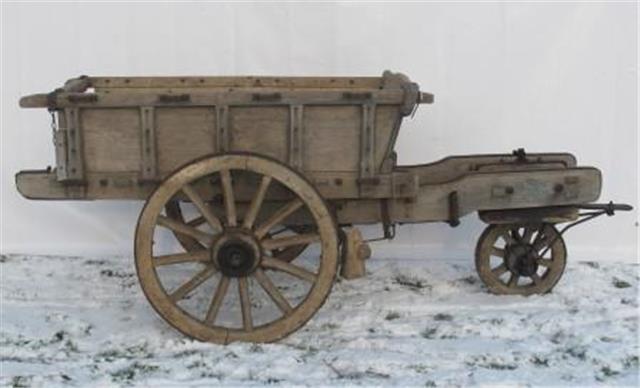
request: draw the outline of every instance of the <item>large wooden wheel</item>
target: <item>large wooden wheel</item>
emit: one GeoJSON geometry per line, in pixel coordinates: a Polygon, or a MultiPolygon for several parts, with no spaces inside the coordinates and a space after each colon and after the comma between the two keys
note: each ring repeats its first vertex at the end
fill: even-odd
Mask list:
{"type": "Polygon", "coordinates": [[[321,306],[329,293],[337,271],[338,245],[337,230],[332,216],[320,195],[302,176],[277,161],[250,154],[233,153],[200,159],[181,168],[161,183],[148,199],[138,221],[135,243],[136,267],[143,291],[154,308],[168,323],[183,333],[200,340],[221,343],[236,341],[267,342],[278,340],[301,327],[321,306]],[[162,212],[166,205],[182,195],[192,202],[206,222],[197,225],[181,222],[162,212]],[[292,263],[271,256],[274,250],[310,244],[310,256],[292,263]],[[305,220],[311,225],[311,232],[272,237],[275,228],[290,224],[290,219],[305,220]],[[233,182],[248,176],[259,182],[250,200],[242,203],[233,182]],[[224,213],[220,216],[213,211],[208,196],[211,183],[216,181],[223,196],[224,213]],[[182,245],[169,243],[167,239],[173,232],[196,239],[198,245],[186,250],[182,245]],[[265,201],[271,191],[279,192],[278,201],[265,201]],[[264,211],[268,204],[276,210],[264,211]]]}
{"type": "Polygon", "coordinates": [[[498,294],[515,294],[526,295],[547,293],[556,285],[563,273],[566,263],[566,247],[564,241],[554,226],[550,224],[529,224],[527,225],[491,225],[487,227],[479,239],[476,251],[476,268],[481,279],[491,292],[498,294]]]}
{"type": "MultiPolygon", "coordinates": [[[[206,219],[200,213],[195,218],[186,221],[182,209],[183,203],[178,200],[172,200],[165,205],[165,212],[168,217],[181,223],[196,227],[206,223],[206,219]]],[[[309,244],[302,244],[271,250],[272,256],[284,261],[291,262],[301,255],[307,248],[309,244]]],[[[195,251],[203,248],[203,245],[195,238],[187,234],[182,233],[178,231],[172,231],[176,239],[186,251],[195,251]]],[[[278,230],[271,234],[272,237],[287,231],[299,234],[307,233],[312,231],[312,227],[305,225],[294,225],[278,230]]]]}

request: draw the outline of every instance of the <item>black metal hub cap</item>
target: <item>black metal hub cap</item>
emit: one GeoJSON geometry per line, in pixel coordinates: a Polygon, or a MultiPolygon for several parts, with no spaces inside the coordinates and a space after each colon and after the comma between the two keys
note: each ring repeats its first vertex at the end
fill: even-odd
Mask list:
{"type": "Polygon", "coordinates": [[[223,236],[213,246],[211,252],[211,256],[214,263],[223,275],[229,277],[245,277],[250,275],[259,264],[260,256],[260,249],[258,243],[250,235],[242,233],[231,233],[223,236]]]}
{"type": "Polygon", "coordinates": [[[537,255],[531,244],[516,244],[514,245],[510,245],[506,247],[506,256],[505,254],[507,268],[512,272],[520,276],[524,276],[529,277],[535,274],[538,270],[537,255]]]}

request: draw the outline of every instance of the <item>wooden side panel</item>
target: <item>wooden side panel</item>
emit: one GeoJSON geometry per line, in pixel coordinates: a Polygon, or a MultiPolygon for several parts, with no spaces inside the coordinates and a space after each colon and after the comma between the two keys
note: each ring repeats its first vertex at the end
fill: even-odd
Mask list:
{"type": "Polygon", "coordinates": [[[141,152],[140,135],[141,117],[139,108],[113,108],[107,109],[102,108],[98,109],[81,109],[80,120],[83,131],[84,149],[86,168],[87,172],[114,172],[139,171],[141,167],[141,152]]]}
{"type": "Polygon", "coordinates": [[[216,118],[215,107],[157,107],[155,118],[158,160],[158,168],[161,175],[165,175],[185,163],[202,156],[215,152],[216,135],[215,137],[216,118]]]}
{"type": "Polygon", "coordinates": [[[362,117],[361,106],[351,105],[347,106],[306,106],[304,111],[303,158],[303,168],[307,171],[359,171],[360,145],[360,136],[362,124],[362,117]]]}
{"type": "Polygon", "coordinates": [[[290,112],[288,106],[267,106],[263,107],[229,107],[230,149],[233,151],[249,151],[273,157],[286,163],[288,159],[288,137],[290,121],[290,112]]]}

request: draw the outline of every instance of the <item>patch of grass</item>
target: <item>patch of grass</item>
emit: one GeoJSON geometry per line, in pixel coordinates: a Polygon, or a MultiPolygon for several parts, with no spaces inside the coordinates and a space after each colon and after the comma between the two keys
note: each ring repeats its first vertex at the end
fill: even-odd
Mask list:
{"type": "Polygon", "coordinates": [[[558,331],[551,336],[550,341],[555,344],[560,344],[565,338],[565,333],[562,331],[558,331]]]}
{"type": "Polygon", "coordinates": [[[109,269],[105,269],[100,271],[100,275],[108,277],[123,278],[130,278],[134,276],[136,274],[120,271],[116,271],[109,269]]]}
{"type": "Polygon", "coordinates": [[[574,346],[566,349],[565,352],[566,353],[573,357],[583,361],[586,360],[586,353],[587,349],[585,347],[579,346],[574,346]]]}
{"type": "Polygon", "coordinates": [[[611,369],[607,364],[600,369],[600,372],[606,377],[612,377],[617,375],[621,372],[611,369]]]}
{"type": "Polygon", "coordinates": [[[453,320],[453,316],[450,314],[443,313],[439,313],[435,315],[434,315],[433,319],[436,321],[451,321],[453,320]]]}
{"type": "Polygon", "coordinates": [[[514,364],[502,363],[496,362],[494,361],[480,366],[487,369],[500,370],[514,370],[518,368],[518,366],[514,364]]]}
{"type": "Polygon", "coordinates": [[[614,278],[613,281],[613,283],[614,287],[622,289],[631,287],[631,284],[628,282],[618,278],[614,278]]]}
{"type": "Polygon", "coordinates": [[[579,263],[590,267],[595,269],[599,269],[600,267],[599,263],[591,261],[584,261],[579,263]]]}
{"type": "Polygon", "coordinates": [[[436,338],[437,328],[429,327],[426,328],[420,332],[420,334],[423,338],[430,339],[434,339],[436,338]]]}
{"type": "Polygon", "coordinates": [[[409,369],[411,369],[418,373],[424,374],[429,372],[429,368],[427,365],[421,364],[415,364],[409,366],[409,369]]]}
{"type": "Polygon", "coordinates": [[[62,329],[54,334],[51,340],[51,343],[55,343],[60,342],[68,338],[68,333],[62,329]]]}
{"type": "Polygon", "coordinates": [[[30,387],[32,378],[31,376],[14,376],[11,381],[11,387],[14,388],[25,388],[30,387]]]}
{"type": "Polygon", "coordinates": [[[469,360],[465,361],[465,365],[472,367],[476,366],[487,369],[498,370],[514,370],[518,368],[518,365],[512,362],[497,360],[490,356],[484,355],[479,355],[481,356],[476,356],[469,360]]]}
{"type": "Polygon", "coordinates": [[[437,386],[435,382],[432,380],[427,380],[424,385],[426,387],[435,387],[437,386]]]}
{"type": "Polygon", "coordinates": [[[531,363],[537,366],[542,367],[548,367],[549,365],[549,360],[545,357],[534,355],[530,360],[531,363]]]}
{"type": "Polygon", "coordinates": [[[389,311],[385,317],[384,319],[389,321],[394,320],[400,318],[400,314],[397,312],[393,311],[389,311]]]}
{"type": "Polygon", "coordinates": [[[264,353],[264,349],[258,344],[252,344],[249,350],[250,352],[255,353],[264,353]]]}
{"type": "Polygon", "coordinates": [[[456,280],[459,282],[471,285],[474,285],[478,283],[478,279],[475,276],[471,275],[466,277],[464,277],[456,280]]]}
{"type": "Polygon", "coordinates": [[[388,374],[376,371],[370,368],[366,370],[364,374],[366,377],[377,378],[381,378],[386,379],[390,378],[390,375],[388,374]]]}
{"type": "Polygon", "coordinates": [[[394,278],[394,283],[410,288],[414,290],[427,289],[431,289],[431,286],[426,283],[426,281],[416,278],[407,276],[402,274],[398,275],[394,278]]]}
{"type": "Polygon", "coordinates": [[[323,324],[320,328],[322,329],[329,330],[334,330],[339,328],[341,326],[337,324],[332,322],[331,322],[323,324]]]}
{"type": "Polygon", "coordinates": [[[112,381],[117,382],[129,382],[138,376],[147,375],[159,370],[159,367],[155,365],[143,364],[136,361],[132,364],[127,367],[123,368],[111,373],[112,381]]]}
{"type": "Polygon", "coordinates": [[[203,368],[207,366],[202,360],[197,360],[187,365],[186,366],[187,369],[198,369],[203,368]]]}
{"type": "Polygon", "coordinates": [[[108,349],[99,353],[95,357],[95,359],[110,362],[120,359],[147,358],[151,357],[152,355],[148,350],[148,344],[145,342],[138,345],[134,345],[123,349],[113,348],[115,349],[108,349]]]}
{"type": "Polygon", "coordinates": [[[623,364],[625,368],[629,369],[630,368],[636,368],[640,365],[639,356],[637,355],[627,356],[623,361],[623,364]]]}

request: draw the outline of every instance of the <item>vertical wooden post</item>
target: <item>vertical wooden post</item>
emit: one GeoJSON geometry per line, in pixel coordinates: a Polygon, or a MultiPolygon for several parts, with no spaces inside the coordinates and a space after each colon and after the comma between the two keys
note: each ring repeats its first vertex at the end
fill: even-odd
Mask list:
{"type": "Polygon", "coordinates": [[[217,105],[216,108],[216,152],[219,153],[226,152],[230,150],[230,140],[228,124],[229,124],[229,110],[228,106],[224,105],[217,105]]]}
{"type": "Polygon", "coordinates": [[[347,279],[351,279],[364,277],[366,273],[365,268],[365,260],[371,256],[371,250],[368,244],[364,241],[360,231],[356,228],[351,228],[345,231],[345,239],[343,251],[343,264],[341,268],[341,276],[347,279]]]}

